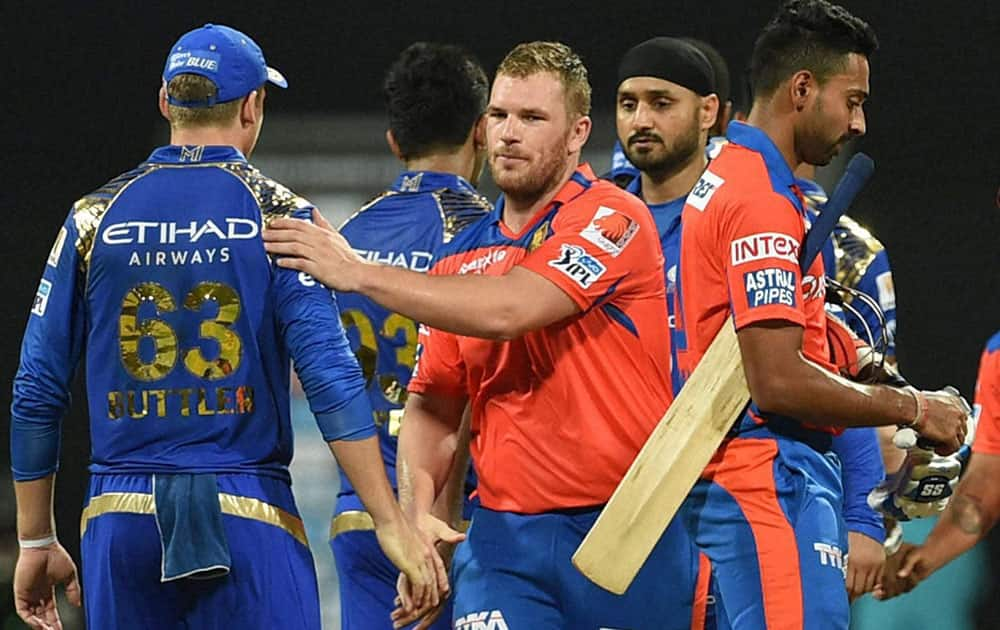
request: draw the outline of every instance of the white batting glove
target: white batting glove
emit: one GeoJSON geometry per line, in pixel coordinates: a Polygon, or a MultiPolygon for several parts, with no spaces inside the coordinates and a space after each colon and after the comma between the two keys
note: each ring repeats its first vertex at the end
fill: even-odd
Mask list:
{"type": "MultiPolygon", "coordinates": [[[[977,419],[967,401],[962,399],[969,414],[966,444],[953,454],[946,456],[936,455],[931,445],[922,444],[914,429],[900,429],[893,438],[894,446],[906,451],[907,455],[900,469],[871,491],[868,497],[869,506],[898,521],[903,521],[937,515],[945,509],[958,483],[971,454],[971,444],[975,434],[977,419]]],[[[957,389],[949,387],[944,388],[958,395],[957,389]]]]}

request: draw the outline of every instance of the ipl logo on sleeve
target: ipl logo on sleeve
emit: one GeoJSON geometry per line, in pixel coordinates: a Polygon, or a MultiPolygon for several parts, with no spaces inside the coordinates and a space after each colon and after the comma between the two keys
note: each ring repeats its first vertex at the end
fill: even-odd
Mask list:
{"type": "Polygon", "coordinates": [[[34,301],[31,313],[40,316],[44,316],[52,286],[51,282],[43,278],[40,282],[34,301]]]}
{"type": "Polygon", "coordinates": [[[557,269],[572,279],[584,289],[588,288],[606,272],[606,267],[598,260],[586,252],[582,247],[563,243],[561,247],[560,258],[549,261],[548,265],[557,269]]]}

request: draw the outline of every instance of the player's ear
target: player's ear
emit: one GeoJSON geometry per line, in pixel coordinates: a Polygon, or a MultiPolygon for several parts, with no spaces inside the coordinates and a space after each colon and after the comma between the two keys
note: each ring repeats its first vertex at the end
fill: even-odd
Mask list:
{"type": "Polygon", "coordinates": [[[809,70],[800,70],[793,75],[788,88],[791,101],[796,111],[801,111],[805,109],[809,101],[817,88],[815,78],[809,70]]]}
{"type": "Polygon", "coordinates": [[[259,100],[259,95],[258,90],[254,90],[245,97],[241,103],[239,115],[240,115],[240,123],[243,128],[254,126],[262,114],[262,99],[259,100]]]}
{"type": "Polygon", "coordinates": [[[700,118],[700,129],[703,131],[710,129],[714,126],[720,114],[719,99],[716,94],[710,94],[701,99],[700,118]]]}
{"type": "Polygon", "coordinates": [[[572,153],[581,151],[588,139],[592,128],[592,119],[588,116],[580,116],[573,125],[567,144],[567,152],[572,153]]]}
{"type": "Polygon", "coordinates": [[[161,114],[167,121],[171,121],[168,106],[166,88],[166,83],[162,82],[158,95],[158,107],[161,114]]]}
{"type": "Polygon", "coordinates": [[[474,148],[478,151],[483,150],[487,147],[486,132],[486,124],[487,120],[485,114],[482,114],[479,118],[473,128],[473,134],[474,148]]]}
{"type": "Polygon", "coordinates": [[[395,138],[390,128],[385,133],[386,141],[393,155],[402,162],[404,159],[399,145],[395,138]]]}

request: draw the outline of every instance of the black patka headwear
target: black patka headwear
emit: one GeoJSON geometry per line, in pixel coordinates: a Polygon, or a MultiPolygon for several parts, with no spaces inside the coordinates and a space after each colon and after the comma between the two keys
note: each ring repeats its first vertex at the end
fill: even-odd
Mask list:
{"type": "Polygon", "coordinates": [[[625,53],[619,66],[618,77],[618,84],[631,77],[646,76],[663,79],[687,88],[702,96],[715,93],[714,72],[710,63],[703,53],[692,45],[680,39],[669,37],[655,37],[637,45],[625,53]]]}

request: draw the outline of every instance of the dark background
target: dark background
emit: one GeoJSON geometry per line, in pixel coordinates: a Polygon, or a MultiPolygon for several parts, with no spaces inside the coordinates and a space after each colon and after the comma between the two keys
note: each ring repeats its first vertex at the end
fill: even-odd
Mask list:
{"type": "MultiPolygon", "coordinates": [[[[268,111],[283,113],[370,112],[381,108],[379,85],[384,69],[404,46],[421,39],[461,43],[478,55],[490,72],[512,44],[533,39],[561,39],[579,52],[590,69],[596,110],[612,110],[616,60],[630,46],[653,35],[691,35],[714,43],[726,55],[735,75],[746,64],[754,37],[777,5],[770,1],[729,2],[715,1],[491,3],[444,1],[432,3],[371,2],[279,3],[2,3],[4,88],[0,100],[3,245],[0,357],[0,407],[7,410],[22,331],[46,256],[68,208],[76,198],[145,158],[162,124],[154,102],[167,49],[180,33],[211,20],[249,32],[262,45],[269,62],[289,77],[290,89],[270,91],[268,111]]],[[[982,344],[1000,325],[1000,277],[998,188],[997,61],[1000,13],[984,0],[950,3],[918,1],[843,2],[876,29],[882,47],[873,60],[867,136],[859,145],[877,161],[876,175],[851,214],[868,224],[886,245],[894,267],[898,301],[900,363],[911,381],[926,388],[955,384],[970,397],[982,344]]],[[[86,476],[87,423],[80,394],[65,423],[58,506],[61,537],[76,556],[75,537],[86,476]]],[[[11,514],[12,494],[3,488],[1,518],[11,514]]],[[[613,129],[596,128],[595,134],[614,134],[613,129]]],[[[8,454],[3,448],[0,465],[5,470],[8,454]]]]}

